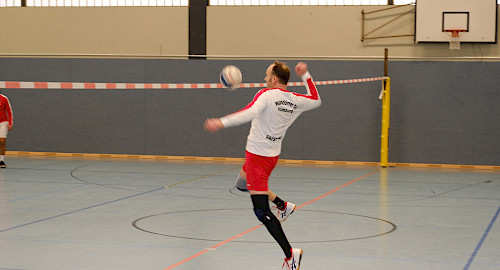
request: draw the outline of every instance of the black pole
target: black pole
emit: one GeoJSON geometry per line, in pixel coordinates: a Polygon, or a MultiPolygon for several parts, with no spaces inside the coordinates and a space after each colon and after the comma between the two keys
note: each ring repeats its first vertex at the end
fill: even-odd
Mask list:
{"type": "Polygon", "coordinates": [[[208,4],[208,0],[190,0],[189,13],[189,51],[190,59],[206,59],[206,57],[191,57],[191,55],[206,55],[206,16],[206,12],[208,4]]]}
{"type": "Polygon", "coordinates": [[[385,48],[384,53],[384,76],[387,77],[388,75],[388,48],[385,48]]]}

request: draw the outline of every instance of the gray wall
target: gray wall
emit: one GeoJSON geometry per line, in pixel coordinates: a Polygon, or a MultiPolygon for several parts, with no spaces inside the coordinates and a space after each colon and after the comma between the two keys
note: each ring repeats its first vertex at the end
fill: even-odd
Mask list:
{"type": "MultiPolygon", "coordinates": [[[[8,139],[8,150],[55,152],[238,157],[244,157],[244,146],[249,125],[230,129],[214,135],[206,133],[201,127],[206,117],[217,117],[236,111],[247,104],[258,89],[252,88],[229,92],[221,89],[175,90],[36,90],[2,89],[2,93],[8,96],[14,109],[15,126],[8,139]]],[[[390,147],[389,161],[394,162],[410,162],[485,165],[500,165],[500,97],[498,93],[500,62],[438,62],[392,61],[389,66],[392,85],[390,147]]],[[[364,83],[323,86],[318,87],[324,104],[319,109],[303,114],[288,131],[281,157],[287,159],[379,161],[381,102],[378,98],[381,82],[364,83]]],[[[0,80],[92,82],[148,82],[176,83],[217,82],[220,69],[227,64],[235,64],[241,68],[245,82],[263,82],[265,69],[273,61],[259,60],[195,60],[20,58],[0,58],[0,80]]],[[[339,79],[373,77],[382,76],[383,61],[307,61],[315,81],[339,79]]],[[[294,91],[303,92],[302,87],[290,87],[294,91]]],[[[288,59],[289,66],[294,66],[297,61],[288,59]]],[[[299,81],[294,75],[290,81],[299,81]]]]}

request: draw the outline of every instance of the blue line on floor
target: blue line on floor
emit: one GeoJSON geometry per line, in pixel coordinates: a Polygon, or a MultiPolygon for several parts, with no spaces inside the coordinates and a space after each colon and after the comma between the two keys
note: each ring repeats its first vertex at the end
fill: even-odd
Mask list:
{"type": "Polygon", "coordinates": [[[499,207],[496,212],[496,213],[490,223],[482,237],[468,261],[464,268],[464,270],[470,269],[469,268],[482,245],[494,224],[496,220],[500,213],[500,207],[499,207]]]}
{"type": "Polygon", "coordinates": [[[19,228],[27,226],[33,224],[49,220],[63,216],[82,211],[94,208],[108,204],[123,200],[142,195],[156,191],[163,189],[164,189],[164,187],[160,187],[155,189],[139,193],[121,198],[106,202],[91,206],[72,211],[61,214],[54,216],[42,219],[24,224],[16,226],[2,230],[0,230],[0,233],[19,228]]]}

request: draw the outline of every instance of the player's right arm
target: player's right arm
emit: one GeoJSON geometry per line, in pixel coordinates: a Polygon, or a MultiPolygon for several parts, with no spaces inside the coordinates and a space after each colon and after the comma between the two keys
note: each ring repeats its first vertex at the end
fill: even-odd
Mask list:
{"type": "Polygon", "coordinates": [[[252,101],[244,108],[234,113],[225,116],[220,118],[221,122],[226,128],[229,127],[241,125],[249,122],[256,118],[266,106],[269,96],[268,89],[262,89],[257,93],[252,101]]]}
{"type": "Polygon", "coordinates": [[[224,128],[224,126],[220,120],[219,118],[208,118],[204,123],[204,129],[209,132],[212,133],[214,133],[218,131],[219,130],[224,128]]]}
{"type": "Polygon", "coordinates": [[[210,118],[205,121],[204,126],[205,130],[211,133],[214,133],[221,129],[229,127],[236,126],[249,122],[255,118],[266,106],[266,96],[262,97],[262,94],[266,92],[265,89],[263,89],[257,93],[252,101],[247,106],[240,110],[234,113],[225,116],[220,118],[210,118]]]}

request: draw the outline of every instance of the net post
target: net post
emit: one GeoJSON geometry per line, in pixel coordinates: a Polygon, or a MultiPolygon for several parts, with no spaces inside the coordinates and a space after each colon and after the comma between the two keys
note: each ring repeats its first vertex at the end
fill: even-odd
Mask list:
{"type": "Polygon", "coordinates": [[[382,102],[382,127],[381,136],[380,163],[381,167],[388,167],[389,142],[389,131],[390,125],[389,127],[390,119],[390,77],[386,77],[384,82],[384,86],[382,102]]]}
{"type": "Polygon", "coordinates": [[[384,66],[384,76],[386,77],[383,82],[382,99],[382,112],[381,135],[380,163],[380,167],[388,167],[389,140],[389,134],[390,112],[390,77],[388,77],[388,50],[386,47],[385,51],[384,66]]]}

